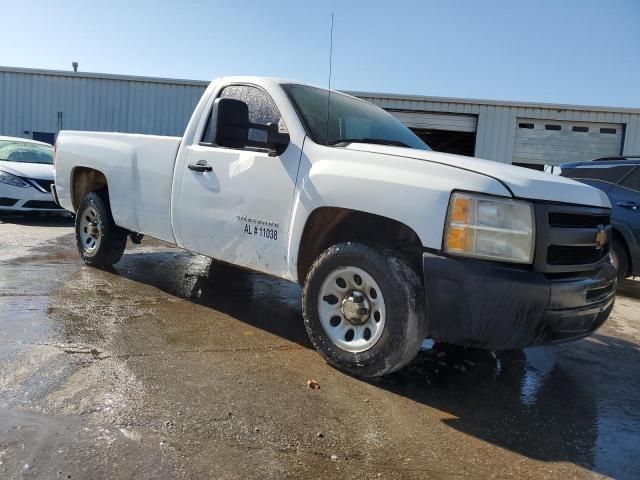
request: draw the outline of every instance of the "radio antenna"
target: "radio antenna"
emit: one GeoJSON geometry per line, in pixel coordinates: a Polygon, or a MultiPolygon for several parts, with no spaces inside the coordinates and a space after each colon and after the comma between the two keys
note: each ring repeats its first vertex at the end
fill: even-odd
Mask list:
{"type": "Polygon", "coordinates": [[[328,145],[329,137],[329,131],[330,109],[331,91],[332,69],[333,38],[334,22],[334,14],[332,11],[331,16],[330,38],[329,61],[328,89],[327,108],[326,131],[325,140],[325,145],[328,145]]]}

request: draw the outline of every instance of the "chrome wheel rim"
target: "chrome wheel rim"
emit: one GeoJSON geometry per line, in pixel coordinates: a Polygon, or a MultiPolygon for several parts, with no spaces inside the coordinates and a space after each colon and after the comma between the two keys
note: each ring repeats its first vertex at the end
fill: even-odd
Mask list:
{"type": "Polygon", "coordinates": [[[326,277],[321,286],[318,301],[318,310],[320,322],[329,339],[338,347],[343,350],[354,353],[364,352],[374,346],[380,338],[384,329],[386,317],[385,302],[379,286],[372,276],[363,270],[353,266],[346,266],[334,270],[326,277]]]}
{"type": "Polygon", "coordinates": [[[82,213],[80,217],[80,235],[81,245],[84,251],[90,254],[94,253],[96,251],[100,244],[102,236],[102,228],[103,228],[100,216],[96,208],[92,206],[88,206],[82,213]]]}

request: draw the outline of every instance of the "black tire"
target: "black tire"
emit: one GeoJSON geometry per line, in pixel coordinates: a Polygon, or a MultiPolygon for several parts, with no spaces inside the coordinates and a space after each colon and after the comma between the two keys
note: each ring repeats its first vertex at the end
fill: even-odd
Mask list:
{"type": "Polygon", "coordinates": [[[126,246],[127,236],[127,231],[115,225],[109,206],[108,198],[106,192],[89,192],[83,198],[80,203],[75,220],[76,242],[81,257],[85,264],[96,267],[108,267],[118,262],[122,256],[126,246]],[[87,219],[87,213],[93,208],[93,215],[97,217],[101,226],[99,236],[99,242],[93,250],[89,249],[83,240],[83,236],[86,232],[82,222],[87,219]]]}
{"type": "Polygon", "coordinates": [[[613,264],[616,268],[617,274],[617,278],[618,282],[622,281],[628,276],[629,266],[629,258],[625,247],[618,239],[613,239],[611,242],[610,249],[611,259],[613,264]]]}
{"type": "Polygon", "coordinates": [[[428,331],[422,282],[415,270],[396,252],[358,243],[340,243],[329,248],[321,254],[312,266],[305,280],[303,295],[303,313],[305,326],[312,343],[329,364],[352,375],[363,377],[372,377],[381,376],[398,370],[411,361],[417,354],[428,331]],[[376,342],[366,350],[354,353],[340,347],[330,339],[320,321],[319,304],[319,296],[324,280],[335,271],[345,267],[354,267],[362,270],[372,277],[378,285],[385,305],[386,315],[382,332],[376,342]]]}

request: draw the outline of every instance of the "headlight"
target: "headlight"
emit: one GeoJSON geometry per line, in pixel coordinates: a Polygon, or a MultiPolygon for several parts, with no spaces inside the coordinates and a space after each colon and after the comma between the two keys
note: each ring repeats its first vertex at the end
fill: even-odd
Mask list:
{"type": "Polygon", "coordinates": [[[14,175],[4,171],[0,170],[0,182],[19,187],[29,187],[30,185],[18,177],[14,175]]]}
{"type": "Polygon", "coordinates": [[[466,193],[453,193],[450,200],[447,218],[444,247],[446,252],[450,254],[515,263],[531,263],[533,259],[534,241],[534,216],[532,204],[527,202],[466,193]]]}

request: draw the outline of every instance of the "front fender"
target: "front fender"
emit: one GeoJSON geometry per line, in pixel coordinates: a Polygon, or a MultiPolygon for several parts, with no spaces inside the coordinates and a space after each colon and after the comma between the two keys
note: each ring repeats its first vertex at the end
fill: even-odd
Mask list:
{"type": "Polygon", "coordinates": [[[441,249],[444,224],[450,195],[453,190],[461,189],[502,196],[510,196],[509,191],[497,180],[480,174],[437,163],[400,157],[383,156],[366,152],[320,146],[306,141],[302,158],[292,212],[288,251],[288,260],[291,278],[297,281],[297,261],[301,239],[307,220],[314,210],[323,207],[344,208],[373,214],[393,219],[406,225],[415,231],[424,247],[437,250],[441,249]]]}

